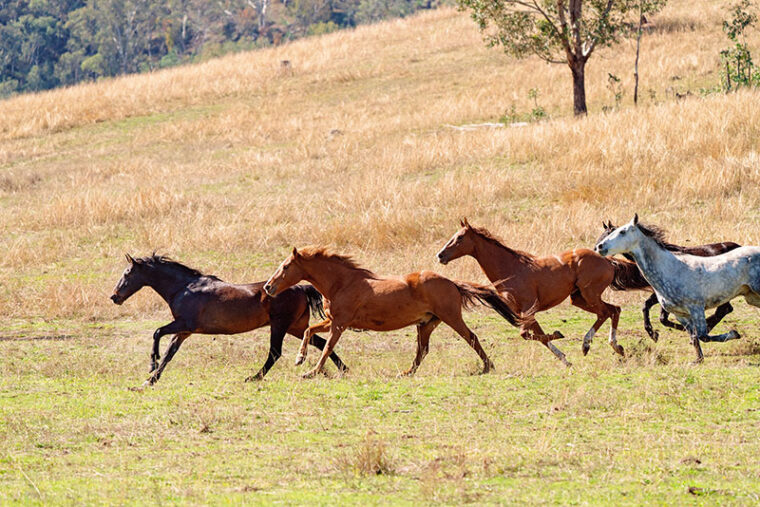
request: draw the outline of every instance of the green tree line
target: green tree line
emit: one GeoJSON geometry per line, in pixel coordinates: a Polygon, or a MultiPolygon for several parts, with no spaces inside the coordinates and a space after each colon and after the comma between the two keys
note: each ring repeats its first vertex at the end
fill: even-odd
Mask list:
{"type": "Polygon", "coordinates": [[[0,0],[0,98],[22,92],[43,90],[116,75],[147,71],[216,56],[224,53],[277,44],[287,40],[410,14],[418,10],[436,7],[439,0],[0,0]]]}

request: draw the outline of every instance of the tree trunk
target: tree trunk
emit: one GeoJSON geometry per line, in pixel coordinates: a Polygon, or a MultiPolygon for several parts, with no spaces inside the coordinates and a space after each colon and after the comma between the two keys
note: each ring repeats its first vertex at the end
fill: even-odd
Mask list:
{"type": "Polygon", "coordinates": [[[570,66],[573,78],[574,113],[576,116],[587,115],[587,110],[585,92],[585,61],[579,59],[571,63],[570,66]]]}

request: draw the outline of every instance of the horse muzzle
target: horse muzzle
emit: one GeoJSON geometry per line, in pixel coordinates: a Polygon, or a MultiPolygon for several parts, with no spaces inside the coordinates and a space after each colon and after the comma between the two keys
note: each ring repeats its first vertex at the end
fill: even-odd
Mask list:
{"type": "Polygon", "coordinates": [[[596,245],[594,249],[596,252],[602,256],[606,256],[608,252],[608,249],[599,245],[596,245]]]}
{"type": "Polygon", "coordinates": [[[114,303],[118,305],[121,305],[123,302],[124,300],[117,294],[115,293],[111,295],[110,298],[113,302],[114,303]]]}
{"type": "Polygon", "coordinates": [[[272,285],[268,283],[263,287],[263,289],[267,295],[272,296],[276,295],[275,294],[275,287],[272,285]]]}
{"type": "Polygon", "coordinates": [[[449,260],[444,257],[441,253],[438,253],[436,256],[438,262],[444,265],[447,265],[449,261],[449,260]]]}

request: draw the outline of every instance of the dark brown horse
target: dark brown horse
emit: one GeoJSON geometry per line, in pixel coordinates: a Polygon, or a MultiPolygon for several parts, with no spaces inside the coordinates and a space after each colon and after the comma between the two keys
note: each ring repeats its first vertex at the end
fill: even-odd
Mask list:
{"type": "MultiPolygon", "coordinates": [[[[664,240],[664,231],[654,226],[649,226],[638,224],[640,228],[657,238],[666,249],[675,252],[705,257],[714,256],[739,248],[739,244],[732,242],[725,242],[686,247],[672,244],[664,240]]],[[[613,287],[618,290],[643,290],[652,291],[652,287],[644,277],[630,254],[623,254],[629,262],[624,264],[622,269],[627,272],[620,276],[620,283],[613,287]]],[[[642,308],[645,330],[653,341],[658,342],[659,333],[653,330],[649,314],[651,307],[659,303],[656,294],[652,293],[650,297],[646,300],[642,308]]],[[[706,319],[708,332],[727,315],[733,311],[733,307],[729,302],[717,307],[713,315],[706,319]]],[[[666,310],[661,309],[659,320],[665,326],[673,329],[684,330],[683,326],[669,320],[669,314],[666,310]]],[[[612,233],[617,227],[610,222],[603,223],[604,231],[595,243],[597,244],[612,233]]]]}
{"type": "Polygon", "coordinates": [[[413,375],[428,351],[430,334],[442,321],[455,330],[476,352],[483,363],[483,373],[488,372],[493,366],[480,344],[478,338],[468,327],[462,318],[462,310],[477,302],[492,308],[514,325],[519,320],[495,290],[488,288],[451,280],[430,271],[412,273],[400,278],[381,277],[358,266],[348,257],[330,252],[321,247],[307,247],[300,250],[294,249],[263,287],[269,295],[276,295],[302,280],[308,281],[324,295],[326,319],[322,322],[311,326],[305,333],[296,363],[301,364],[306,356],[307,346],[314,332],[329,331],[327,344],[315,368],[303,375],[308,378],[319,372],[344,331],[349,328],[363,330],[390,331],[413,325],[417,325],[417,353],[406,375],[413,375]]]}
{"type": "Polygon", "coordinates": [[[602,292],[616,280],[615,262],[611,262],[589,249],[576,249],[559,254],[540,258],[508,247],[485,229],[473,227],[465,219],[460,222],[461,227],[438,253],[437,258],[443,265],[462,256],[472,255],[499,292],[505,295],[513,312],[525,316],[520,327],[520,335],[525,339],[538,341],[548,348],[566,365],[570,365],[564,354],[549,342],[564,337],[559,331],[547,335],[532,315],[538,312],[554,307],[570,296],[572,304],[597,316],[597,320],[585,335],[582,348],[584,355],[588,352],[593,336],[607,319],[612,319],[609,343],[614,351],[623,357],[625,349],[616,342],[616,332],[621,308],[601,300],[602,292]]]}
{"type": "MultiPolygon", "coordinates": [[[[154,331],[150,368],[150,376],[144,385],[151,385],[158,381],[163,371],[185,340],[192,334],[237,334],[270,325],[270,347],[267,359],[257,374],[245,380],[261,380],[282,354],[282,342],[286,333],[300,339],[309,324],[309,312],[322,316],[322,297],[313,286],[305,285],[295,286],[274,298],[267,296],[263,290],[263,282],[240,285],[227,283],[214,276],[207,275],[162,256],[155,255],[143,258],[134,258],[126,255],[129,264],[115,288],[111,300],[119,305],[144,286],[152,287],[170,306],[174,321],[154,331]],[[175,334],[161,362],[159,348],[161,337],[167,334],[175,334]]],[[[341,371],[348,370],[336,354],[331,354],[330,358],[341,371]]],[[[317,348],[323,349],[325,341],[317,336],[312,341],[317,348]]]]}

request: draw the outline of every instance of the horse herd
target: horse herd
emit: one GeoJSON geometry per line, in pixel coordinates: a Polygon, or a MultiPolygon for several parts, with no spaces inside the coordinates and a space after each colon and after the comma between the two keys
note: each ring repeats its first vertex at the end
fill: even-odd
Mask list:
{"type": "Polygon", "coordinates": [[[489,307],[519,329],[520,337],[542,343],[566,366],[571,365],[552,341],[564,337],[558,330],[547,335],[534,316],[570,298],[572,304],[598,317],[583,339],[582,354],[588,353],[593,337],[607,319],[612,320],[608,343],[617,354],[624,356],[624,348],[615,340],[621,308],[601,300],[604,289],[654,291],[643,307],[645,329],[654,342],[659,338],[649,319],[649,309],[658,301],[662,308],[660,320],[665,326],[688,331],[699,363],[704,359],[699,342],[724,341],[740,338],[736,330],[713,337],[707,333],[732,309],[729,300],[742,295],[752,306],[760,306],[760,247],[745,247],[729,242],[686,248],[665,242],[661,229],[639,223],[637,214],[631,222],[618,228],[607,222],[594,250],[580,248],[547,257],[538,257],[510,248],[484,228],[473,227],[463,218],[460,228],[436,255],[442,265],[469,254],[476,260],[491,283],[484,285],[454,281],[428,270],[399,277],[382,277],[357,265],[351,258],[320,247],[295,248],[266,283],[231,284],[158,255],[141,258],[126,257],[129,262],[110,299],[119,305],[144,286],[151,287],[169,304],[174,320],[154,332],[149,377],[143,386],[155,384],[184,341],[192,334],[237,334],[270,325],[270,347],[264,366],[246,381],[262,379],[282,354],[282,342],[287,333],[302,341],[295,364],[304,363],[309,343],[322,351],[317,365],[303,376],[308,378],[320,372],[329,357],[342,373],[348,369],[333,349],[346,329],[389,331],[417,325],[417,352],[406,375],[413,375],[428,352],[430,335],[442,321],[453,329],[473,348],[483,362],[483,373],[494,367],[473,331],[464,322],[461,311],[477,304],[489,307]],[[174,334],[162,360],[159,349],[161,336],[174,334]],[[706,320],[705,309],[716,307],[716,313],[706,320]],[[323,320],[310,326],[310,313],[323,320]],[[327,341],[317,336],[317,332],[328,332],[327,341]],[[669,321],[668,312],[673,314],[679,323],[669,321]],[[628,260],[610,258],[622,253],[628,260]]]}

